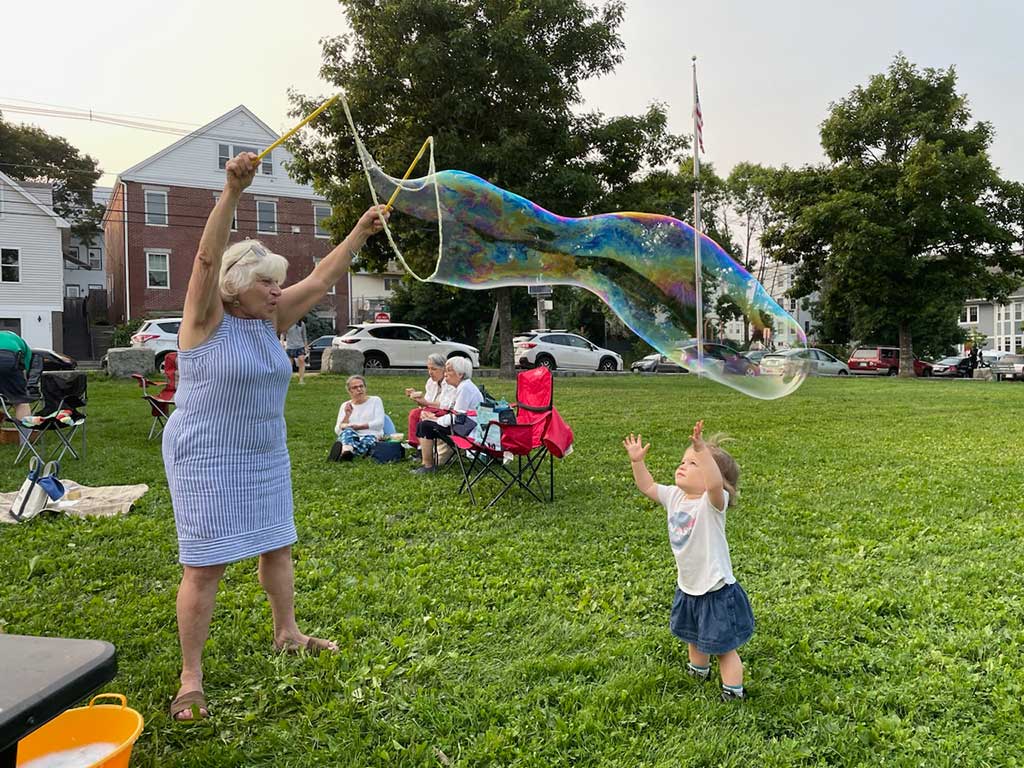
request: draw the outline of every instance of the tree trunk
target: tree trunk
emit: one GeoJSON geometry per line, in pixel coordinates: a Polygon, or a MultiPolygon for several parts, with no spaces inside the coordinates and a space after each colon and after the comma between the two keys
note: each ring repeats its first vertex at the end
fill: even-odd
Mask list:
{"type": "Polygon", "coordinates": [[[500,359],[500,376],[504,378],[513,378],[515,374],[512,321],[511,292],[511,287],[496,288],[499,329],[500,359]]]}
{"type": "Polygon", "coordinates": [[[913,363],[914,359],[911,334],[909,322],[905,320],[900,320],[898,328],[900,352],[900,369],[899,373],[900,377],[912,377],[915,375],[913,363]]]}

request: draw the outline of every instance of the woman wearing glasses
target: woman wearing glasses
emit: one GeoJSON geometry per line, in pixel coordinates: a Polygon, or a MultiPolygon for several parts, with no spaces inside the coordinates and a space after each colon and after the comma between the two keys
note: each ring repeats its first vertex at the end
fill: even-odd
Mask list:
{"type": "Polygon", "coordinates": [[[337,651],[334,642],[302,634],[295,621],[291,545],[297,541],[283,406],[292,369],[278,335],[302,318],[346,274],[353,254],[382,227],[388,212],[380,205],[365,212],[346,238],[301,281],[282,289],[288,262],[256,241],[244,241],[227,247],[233,213],[242,193],[251,183],[258,165],[255,153],[242,153],[227,163],[224,189],[204,228],[189,282],[179,334],[177,406],[163,434],[163,452],[184,572],[176,600],[182,659],[181,685],[171,707],[171,716],[179,721],[208,716],[201,662],[219,583],[227,564],[258,555],[259,580],[267,594],[273,615],[275,649],[282,651],[337,651]]]}
{"type": "Polygon", "coordinates": [[[337,439],[328,455],[331,461],[351,461],[354,456],[365,456],[383,436],[383,428],[385,415],[382,401],[379,396],[368,396],[364,376],[354,375],[347,379],[346,386],[350,399],[343,403],[339,410],[335,428],[337,439]]]}

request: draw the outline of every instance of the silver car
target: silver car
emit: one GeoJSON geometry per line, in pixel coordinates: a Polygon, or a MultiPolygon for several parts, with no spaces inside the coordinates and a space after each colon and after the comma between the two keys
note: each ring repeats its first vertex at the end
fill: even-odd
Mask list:
{"type": "Polygon", "coordinates": [[[845,376],[851,374],[848,365],[824,350],[813,348],[807,348],[768,353],[761,359],[760,370],[762,375],[794,375],[799,368],[805,368],[808,375],[831,376],[845,376]]]}
{"type": "Polygon", "coordinates": [[[1024,355],[1014,354],[1007,354],[1002,356],[998,361],[992,363],[990,367],[992,372],[993,378],[997,381],[1008,379],[1012,380],[1015,379],[1019,380],[1024,379],[1024,355]]]}

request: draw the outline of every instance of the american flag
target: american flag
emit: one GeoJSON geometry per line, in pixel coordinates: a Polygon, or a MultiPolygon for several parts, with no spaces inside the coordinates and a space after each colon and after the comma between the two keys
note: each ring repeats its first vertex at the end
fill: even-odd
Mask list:
{"type": "Polygon", "coordinates": [[[697,90],[696,81],[694,84],[694,93],[695,97],[693,114],[695,127],[695,138],[701,152],[705,152],[703,141],[703,122],[702,113],[699,100],[699,94],[697,90]]]}

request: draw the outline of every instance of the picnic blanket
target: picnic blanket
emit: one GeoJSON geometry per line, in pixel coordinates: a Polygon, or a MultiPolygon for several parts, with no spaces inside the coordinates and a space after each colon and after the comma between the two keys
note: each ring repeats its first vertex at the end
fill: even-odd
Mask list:
{"type": "MultiPolygon", "coordinates": [[[[90,487],[68,480],[61,480],[67,492],[61,500],[49,503],[43,512],[60,512],[75,517],[107,517],[127,514],[135,502],[149,490],[148,485],[144,484],[113,486],[90,487]]],[[[6,513],[17,495],[17,490],[9,493],[0,493],[0,522],[9,523],[17,522],[6,513]]]]}

